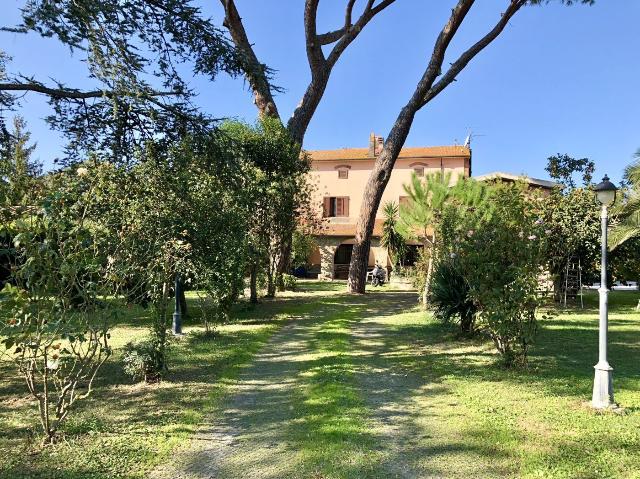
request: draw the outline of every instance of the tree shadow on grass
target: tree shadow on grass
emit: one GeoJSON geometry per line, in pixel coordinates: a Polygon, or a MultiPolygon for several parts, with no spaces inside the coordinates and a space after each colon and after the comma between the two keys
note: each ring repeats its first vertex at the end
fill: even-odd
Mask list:
{"type": "MultiPolygon", "coordinates": [[[[408,324],[387,324],[383,316],[376,318],[359,328],[356,335],[361,335],[361,351],[357,356],[360,381],[381,421],[399,424],[402,431],[397,433],[403,440],[397,455],[407,461],[419,462],[419,457],[428,457],[428,446],[413,452],[406,444],[419,444],[419,434],[411,428],[414,421],[406,418],[414,397],[429,394],[429,390],[421,391],[429,383],[441,386],[440,394],[446,398],[449,379],[464,380],[469,379],[471,383],[510,383],[539,396],[570,398],[576,406],[590,397],[593,378],[592,364],[597,360],[597,321],[563,317],[541,322],[540,333],[531,352],[529,368],[523,369],[506,369],[500,366],[491,344],[484,339],[459,340],[450,326],[429,320],[421,324],[409,320],[408,324]]],[[[610,359],[616,370],[616,384],[620,389],[637,390],[639,369],[637,359],[640,348],[637,332],[640,328],[640,317],[615,317],[628,311],[628,306],[619,303],[612,308],[610,342],[610,359]]],[[[490,437],[491,424],[476,427],[480,436],[490,437]]],[[[496,463],[484,472],[500,476],[500,465],[496,463]]],[[[484,459],[494,457],[491,445],[487,441],[487,450],[481,454],[484,459]]],[[[521,458],[516,455],[506,461],[516,465],[521,458]]],[[[587,310],[578,314],[589,315],[596,312],[587,310]]],[[[630,449],[637,448],[637,443],[631,442],[630,449]]],[[[423,410],[418,416],[426,415],[423,410]]]]}
{"type": "MultiPolygon", "coordinates": [[[[222,389],[229,380],[227,376],[229,368],[247,361],[251,354],[263,344],[256,339],[250,323],[263,324],[282,320],[288,313],[293,321],[295,313],[306,314],[310,303],[318,298],[293,299],[283,304],[273,302],[263,305],[259,310],[244,312],[235,323],[239,328],[223,332],[210,340],[188,336],[173,345],[170,354],[171,365],[166,380],[157,385],[134,384],[123,372],[119,354],[114,355],[100,371],[93,394],[88,400],[78,403],[70,419],[66,439],[72,443],[95,443],[96,437],[90,435],[97,432],[106,437],[121,436],[126,442],[126,437],[133,435],[156,435],[159,428],[170,428],[173,435],[194,429],[200,416],[193,411],[201,412],[207,404],[213,388],[222,389]]],[[[25,389],[21,379],[14,374],[9,364],[1,363],[2,380],[0,384],[0,419],[3,424],[3,439],[0,443],[0,449],[9,444],[22,444],[28,429],[37,429],[36,415],[26,412],[34,409],[31,399],[26,397],[18,407],[4,399],[14,397],[25,389]],[[28,425],[8,421],[12,414],[18,414],[26,420],[28,425]]],[[[41,469],[26,462],[13,468],[10,477],[48,477],[52,466],[48,460],[56,461],[56,466],[72,477],[83,468],[63,459],[65,454],[60,447],[61,456],[43,451],[38,455],[42,460],[41,469]]],[[[137,311],[117,323],[117,327],[146,326],[151,322],[137,311]]],[[[101,465],[86,465],[86,477],[97,474],[101,465]]],[[[197,313],[199,308],[193,306],[194,300],[190,300],[191,311],[197,313]]],[[[195,323],[199,318],[194,314],[191,320],[195,323]]]]}
{"type": "MultiPolygon", "coordinates": [[[[362,399],[361,385],[355,376],[374,366],[370,364],[371,356],[380,352],[376,349],[369,351],[353,341],[352,328],[365,318],[397,314],[407,308],[407,297],[415,298],[405,293],[385,293],[383,297],[346,296],[318,301],[312,313],[292,321],[290,329],[279,333],[276,350],[271,351],[269,343],[239,378],[238,384],[210,425],[199,437],[200,446],[185,453],[180,471],[191,477],[312,477],[398,477],[407,462],[398,451],[390,451],[385,443],[386,437],[370,425],[368,403],[362,399]]],[[[482,447],[460,443],[429,447],[413,443],[408,445],[416,456],[435,454],[440,450],[453,454],[465,452],[479,455],[486,453],[482,447]]],[[[375,394],[391,395],[390,401],[400,401],[395,392],[382,389],[375,394]]],[[[421,472],[433,477],[437,470],[423,468],[421,472]]],[[[442,393],[443,388],[432,388],[431,395],[442,393]]],[[[170,470],[165,477],[170,477],[176,471],[170,470]]]]}
{"type": "MultiPolygon", "coordinates": [[[[589,396],[597,345],[597,320],[581,319],[578,315],[597,315],[594,310],[580,310],[541,323],[540,334],[531,354],[531,366],[525,370],[506,370],[496,365],[491,345],[480,339],[456,340],[454,328],[425,319],[423,324],[397,322],[396,316],[414,308],[416,293],[379,291],[363,296],[303,294],[264,302],[253,310],[239,305],[234,324],[244,327],[258,327],[286,320],[275,342],[267,342],[253,361],[238,368],[238,378],[224,374],[225,367],[245,362],[262,343],[254,343],[250,328],[223,332],[211,340],[187,336],[174,347],[168,380],[158,386],[131,385],[116,360],[107,363],[93,398],[80,407],[73,439],[91,444],[91,418],[108,418],[96,427],[107,435],[141,435],[165,427],[171,435],[193,432],[203,416],[209,395],[228,387],[235,388],[195,441],[206,445],[198,450],[185,453],[185,461],[193,466],[194,477],[209,477],[213,471],[223,477],[252,477],[247,471],[252,468],[254,477],[301,477],[300,470],[339,477],[409,477],[417,471],[427,476],[456,475],[445,464],[452,458],[478,458],[470,470],[494,477],[508,474],[499,463],[491,464],[491,458],[517,463],[517,459],[484,439],[490,425],[477,424],[466,429],[470,441],[439,438],[438,427],[424,426],[424,417],[437,424],[451,394],[448,378],[468,378],[478,382],[510,382],[547,394],[580,398],[589,396]],[[420,397],[427,397],[418,411],[412,401],[420,397]],[[382,429],[367,426],[371,420],[382,424],[382,429]]],[[[638,382],[623,378],[638,375],[637,319],[617,318],[621,311],[629,311],[631,299],[620,302],[612,301],[611,359],[619,386],[630,387],[638,382]]],[[[100,465],[69,464],[58,466],[71,477],[87,477],[99,471],[100,465]]],[[[0,395],[8,395],[17,384],[2,381],[0,395]]],[[[8,429],[8,435],[16,439],[25,433],[23,428],[8,429]]],[[[20,477],[18,465],[11,472],[20,477]]],[[[629,453],[638,445],[630,442],[629,453]]],[[[0,402],[0,417],[6,412],[0,402]]]]}

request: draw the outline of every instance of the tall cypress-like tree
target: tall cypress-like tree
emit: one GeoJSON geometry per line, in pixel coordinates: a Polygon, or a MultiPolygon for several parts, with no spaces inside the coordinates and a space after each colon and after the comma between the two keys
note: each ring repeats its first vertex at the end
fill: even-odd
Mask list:
{"type": "Polygon", "coordinates": [[[41,172],[41,164],[31,158],[36,147],[36,143],[30,144],[31,133],[26,129],[26,122],[22,117],[16,116],[13,120],[13,130],[7,132],[7,138],[0,146],[0,177],[2,202],[9,206],[15,206],[21,203],[29,193],[34,180],[41,172]]]}
{"type": "Polygon", "coordinates": [[[20,36],[32,33],[55,38],[83,59],[88,68],[82,85],[93,84],[89,89],[8,71],[9,57],[0,52],[0,111],[19,107],[25,93],[31,92],[47,96],[53,113],[46,118],[50,125],[68,136],[65,161],[83,160],[89,150],[113,162],[133,162],[136,153],[148,139],[173,144],[188,134],[209,129],[214,119],[195,106],[192,100],[195,93],[189,86],[192,74],[214,80],[221,70],[232,75],[240,73],[243,60],[221,30],[208,18],[204,16],[193,0],[132,0],[124,1],[98,0],[26,0],[21,12],[21,24],[1,28],[20,36]]]}

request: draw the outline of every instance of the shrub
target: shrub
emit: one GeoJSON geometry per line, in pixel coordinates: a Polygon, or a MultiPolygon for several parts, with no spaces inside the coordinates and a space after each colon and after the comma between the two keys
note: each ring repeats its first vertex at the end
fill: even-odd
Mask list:
{"type": "Polygon", "coordinates": [[[283,274],[283,282],[285,290],[292,291],[296,291],[297,289],[297,279],[295,276],[288,274],[283,274]]]}
{"type": "Polygon", "coordinates": [[[158,382],[165,367],[165,361],[163,347],[156,339],[152,337],[135,343],[131,342],[124,346],[123,367],[125,373],[135,380],[143,380],[148,383],[158,382]]]}
{"type": "Polygon", "coordinates": [[[308,268],[308,259],[311,255],[313,251],[317,246],[315,239],[312,235],[300,230],[296,230],[293,234],[292,239],[291,265],[293,269],[302,268],[308,268]]]}
{"type": "Polygon", "coordinates": [[[538,280],[544,263],[545,237],[545,222],[540,218],[538,197],[521,185],[498,184],[489,188],[489,193],[481,208],[465,209],[452,207],[445,212],[441,237],[446,240],[445,249],[449,256],[455,256],[456,265],[469,288],[468,296],[477,307],[476,324],[491,337],[506,365],[524,364],[537,330],[536,313],[540,300],[537,296],[538,280]]]}
{"type": "Polygon", "coordinates": [[[445,322],[457,321],[462,331],[466,333],[472,332],[474,328],[474,322],[477,311],[476,307],[469,295],[470,289],[466,280],[458,269],[453,261],[443,261],[438,264],[434,273],[430,301],[433,307],[434,316],[439,319],[445,322]]]}

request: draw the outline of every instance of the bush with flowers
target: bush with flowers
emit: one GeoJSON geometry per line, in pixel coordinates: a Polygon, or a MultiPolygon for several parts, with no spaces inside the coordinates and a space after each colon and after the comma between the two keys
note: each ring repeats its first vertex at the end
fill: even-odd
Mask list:
{"type": "Polygon", "coordinates": [[[443,246],[439,261],[460,274],[468,288],[468,297],[476,308],[475,319],[477,328],[489,334],[506,365],[525,364],[528,350],[535,336],[537,327],[536,318],[540,300],[537,294],[539,276],[544,265],[545,239],[545,225],[539,214],[539,197],[523,185],[500,183],[488,187],[486,196],[481,205],[466,208],[462,205],[451,204],[446,210],[438,227],[443,242],[443,246]]]}

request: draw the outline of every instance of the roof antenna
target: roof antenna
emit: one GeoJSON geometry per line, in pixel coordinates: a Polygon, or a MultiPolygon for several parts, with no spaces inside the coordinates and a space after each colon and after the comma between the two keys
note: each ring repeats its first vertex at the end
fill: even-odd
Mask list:
{"type": "Polygon", "coordinates": [[[487,136],[483,134],[474,134],[470,127],[468,130],[468,134],[466,138],[464,143],[464,147],[469,148],[471,147],[471,142],[473,138],[481,136],[487,136]]]}

